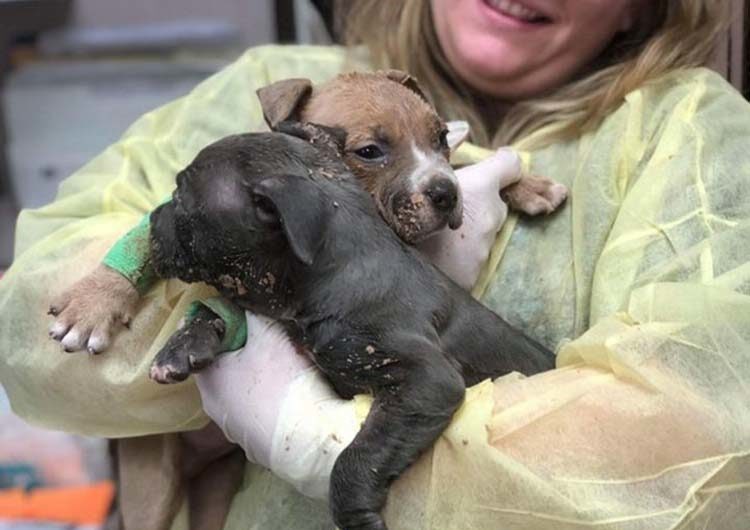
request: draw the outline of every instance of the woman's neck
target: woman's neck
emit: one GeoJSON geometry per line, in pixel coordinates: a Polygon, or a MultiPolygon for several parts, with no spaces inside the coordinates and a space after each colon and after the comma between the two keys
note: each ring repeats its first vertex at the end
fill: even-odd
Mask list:
{"type": "Polygon", "coordinates": [[[484,126],[488,132],[491,139],[497,132],[506,116],[511,104],[493,97],[482,94],[473,94],[474,105],[478,112],[484,126]]]}

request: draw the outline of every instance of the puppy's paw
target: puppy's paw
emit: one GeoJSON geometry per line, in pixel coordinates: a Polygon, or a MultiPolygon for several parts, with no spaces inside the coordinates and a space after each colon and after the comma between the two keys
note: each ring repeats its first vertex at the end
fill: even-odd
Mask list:
{"type": "Polygon", "coordinates": [[[523,212],[529,215],[549,214],[556,210],[566,199],[568,194],[567,188],[563,185],[545,177],[524,175],[520,181],[502,190],[501,195],[511,209],[523,212]]]}
{"type": "Polygon", "coordinates": [[[171,384],[184,381],[190,374],[190,370],[186,364],[174,364],[167,362],[159,363],[155,361],[150,368],[149,377],[158,383],[163,384],[171,384]]]}
{"type": "Polygon", "coordinates": [[[109,347],[114,330],[120,325],[128,327],[140,296],[134,286],[124,277],[115,271],[103,265],[99,265],[94,271],[80,280],[53,301],[47,313],[56,317],[49,330],[50,337],[60,342],[66,353],[84,349],[93,354],[101,353],[109,347]]]}
{"type": "Polygon", "coordinates": [[[220,330],[222,325],[200,319],[195,319],[171,336],[167,343],[158,353],[150,369],[149,377],[160,384],[170,384],[184,381],[192,373],[197,372],[210,365],[221,348],[220,330]]]}

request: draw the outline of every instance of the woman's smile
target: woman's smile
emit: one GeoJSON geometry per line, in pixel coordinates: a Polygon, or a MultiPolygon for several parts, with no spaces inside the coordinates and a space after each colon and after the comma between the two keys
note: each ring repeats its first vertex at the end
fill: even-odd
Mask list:
{"type": "Polygon", "coordinates": [[[544,25],[552,22],[552,17],[547,13],[533,6],[529,3],[525,1],[523,3],[513,0],[479,0],[479,4],[486,9],[488,20],[493,23],[505,28],[530,29],[536,29],[544,25]]]}

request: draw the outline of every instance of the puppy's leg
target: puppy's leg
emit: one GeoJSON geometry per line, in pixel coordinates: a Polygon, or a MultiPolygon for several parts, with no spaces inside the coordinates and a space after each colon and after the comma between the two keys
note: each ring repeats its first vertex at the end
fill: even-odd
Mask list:
{"type": "Polygon", "coordinates": [[[243,451],[237,446],[229,442],[215,423],[211,422],[208,426],[198,431],[185,432],[181,434],[184,447],[183,468],[183,475],[188,495],[190,530],[222,530],[233,498],[241,483],[246,459],[243,451]]]}
{"type": "Polygon", "coordinates": [[[511,209],[531,215],[547,214],[551,213],[563,203],[567,197],[568,190],[565,186],[545,177],[524,175],[518,182],[507,187],[501,191],[501,196],[511,209]]]}
{"type": "Polygon", "coordinates": [[[222,350],[222,340],[225,330],[225,326],[223,320],[205,306],[201,306],[188,322],[170,337],[166,344],[158,353],[150,369],[150,378],[158,382],[165,384],[180,382],[184,380],[192,373],[209,365],[222,350]]]}
{"type": "Polygon", "coordinates": [[[184,494],[183,482],[180,478],[183,450],[179,434],[163,434],[121,439],[116,441],[117,481],[117,500],[122,522],[122,530],[169,530],[179,510],[184,494]]]}
{"type": "Polygon", "coordinates": [[[128,326],[139,298],[137,290],[129,280],[114,270],[104,265],[99,265],[95,270],[77,282],[54,300],[49,309],[49,313],[57,318],[49,330],[50,337],[61,342],[64,349],[69,352],[85,349],[92,353],[100,353],[109,346],[116,325],[128,326]]]}
{"type": "Polygon", "coordinates": [[[386,525],[380,513],[386,502],[388,487],[414,460],[438,438],[463,400],[465,387],[462,378],[451,362],[436,348],[412,341],[409,349],[399,351],[409,352],[407,360],[402,357],[387,374],[396,378],[401,370],[404,379],[378,390],[370,412],[362,428],[351,444],[341,453],[332,470],[330,489],[330,500],[334,521],[341,530],[386,530],[386,525]]]}
{"type": "Polygon", "coordinates": [[[210,463],[196,476],[189,480],[188,493],[190,530],[223,530],[232,501],[242,482],[246,460],[244,453],[241,449],[235,448],[232,452],[210,463]]]}

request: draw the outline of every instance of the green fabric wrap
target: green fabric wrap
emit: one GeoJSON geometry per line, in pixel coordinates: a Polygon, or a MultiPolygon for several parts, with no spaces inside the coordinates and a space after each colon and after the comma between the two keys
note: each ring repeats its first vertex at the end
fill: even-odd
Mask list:
{"type": "Polygon", "coordinates": [[[134,285],[141,296],[153,285],[157,278],[156,274],[151,262],[149,241],[150,227],[150,213],[147,213],[138,224],[117,241],[103,259],[103,264],[120,273],[134,285]]]}
{"type": "Polygon", "coordinates": [[[189,321],[193,319],[203,307],[207,308],[220,318],[221,318],[225,325],[225,330],[221,345],[223,352],[234,351],[244,346],[247,339],[247,323],[245,317],[245,312],[234,304],[223,298],[219,297],[212,297],[193,302],[189,307],[185,315],[185,319],[189,321]]]}

